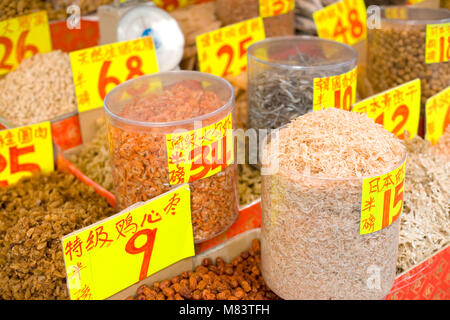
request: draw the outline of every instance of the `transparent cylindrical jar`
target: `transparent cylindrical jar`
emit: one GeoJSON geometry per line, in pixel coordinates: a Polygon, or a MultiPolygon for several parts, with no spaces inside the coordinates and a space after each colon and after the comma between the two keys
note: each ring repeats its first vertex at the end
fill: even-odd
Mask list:
{"type": "MultiPolygon", "coordinates": [[[[376,232],[363,235],[360,234],[362,192],[363,179],[368,177],[342,179],[310,176],[306,176],[280,166],[267,158],[267,153],[277,150],[266,143],[263,153],[262,186],[261,271],[265,281],[272,291],[282,298],[289,300],[349,300],[382,299],[389,293],[396,275],[396,266],[401,217],[388,226],[376,232]]],[[[390,172],[402,165],[406,158],[406,148],[403,152],[403,160],[379,175],[390,172]]],[[[269,140],[273,142],[277,135],[272,133],[269,140]]]]}
{"type": "Polygon", "coordinates": [[[236,148],[229,136],[235,120],[234,94],[232,86],[224,79],[204,73],[192,71],[172,71],[143,76],[126,82],[114,88],[105,98],[105,107],[108,123],[108,134],[113,172],[114,186],[118,209],[123,209],[141,201],[146,201],[172,189],[182,183],[189,182],[191,193],[191,210],[194,239],[196,243],[209,239],[224,231],[235,221],[238,211],[237,180],[237,167],[234,160],[236,148]]]}
{"type": "Polygon", "coordinates": [[[367,76],[372,88],[373,93],[378,93],[417,78],[421,79],[421,116],[424,116],[426,100],[450,85],[450,62],[425,63],[426,45],[426,33],[427,25],[450,23],[450,10],[423,8],[408,6],[383,6],[380,10],[381,15],[380,28],[368,29],[367,76]]]}
{"type": "MultiPolygon", "coordinates": [[[[248,0],[244,1],[240,0],[216,0],[216,10],[219,20],[225,25],[230,25],[245,20],[258,17],[260,14],[259,0],[248,0]]],[[[263,18],[265,29],[265,33],[266,37],[272,37],[294,35],[295,32],[294,27],[294,10],[292,10],[283,14],[263,18]]]]}
{"type": "Polygon", "coordinates": [[[297,117],[313,110],[313,99],[314,79],[334,76],[346,73],[356,68],[357,60],[357,52],[349,46],[333,41],[310,36],[292,36],[266,39],[252,44],[248,50],[248,127],[256,129],[258,133],[260,129],[274,129],[282,126],[297,117]]]}

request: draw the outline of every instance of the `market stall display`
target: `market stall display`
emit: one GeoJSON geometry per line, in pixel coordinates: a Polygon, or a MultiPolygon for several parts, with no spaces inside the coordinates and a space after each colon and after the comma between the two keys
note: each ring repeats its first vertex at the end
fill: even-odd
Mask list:
{"type": "Polygon", "coordinates": [[[0,188],[0,299],[68,299],[63,253],[61,246],[61,237],[113,214],[115,210],[108,205],[105,199],[71,175],[67,175],[57,171],[47,175],[38,174],[23,179],[12,186],[0,188]]]}
{"type": "Polygon", "coordinates": [[[364,179],[384,174],[401,167],[405,160],[406,151],[400,140],[364,115],[330,108],[306,114],[296,119],[271,137],[263,152],[263,170],[272,170],[262,175],[262,273],[267,284],[279,297],[286,299],[381,299],[388,293],[394,281],[400,221],[393,219],[391,224],[375,232],[360,235],[363,205],[362,200],[364,179]],[[371,267],[378,268],[379,288],[371,288],[367,283],[371,267]]]}
{"type": "Polygon", "coordinates": [[[442,9],[437,9],[410,7],[381,7],[381,28],[368,29],[367,76],[371,85],[372,95],[417,78],[421,78],[421,100],[422,104],[421,115],[425,114],[425,103],[428,98],[443,90],[450,85],[450,62],[439,60],[440,52],[439,43],[435,41],[433,45],[429,44],[427,38],[427,25],[443,25],[450,22],[450,11],[442,9]],[[386,13],[388,9],[401,9],[405,17],[389,18],[386,13]],[[432,58],[433,62],[428,60],[432,58]],[[432,49],[427,53],[428,49],[432,49]]]}
{"type": "Polygon", "coordinates": [[[75,90],[72,77],[72,72],[69,54],[58,50],[47,53],[41,53],[23,60],[17,69],[7,74],[4,79],[0,79],[0,116],[12,124],[16,126],[26,125],[48,120],[52,120],[58,117],[75,112],[77,109],[75,90]]]}
{"type": "MultiPolygon", "coordinates": [[[[201,130],[209,126],[226,128],[224,121],[234,122],[234,97],[232,87],[225,81],[217,77],[197,72],[183,71],[145,76],[122,84],[109,93],[105,100],[105,109],[108,115],[109,138],[113,169],[113,179],[118,206],[121,210],[140,201],[144,201],[170,190],[175,184],[190,182],[192,194],[191,206],[194,237],[196,241],[206,240],[227,229],[236,218],[238,201],[236,187],[237,169],[236,164],[227,165],[225,158],[213,160],[212,167],[192,161],[201,172],[196,171],[192,168],[191,176],[186,175],[190,169],[188,163],[191,153],[196,158],[194,150],[190,151],[190,146],[200,143],[200,155],[205,155],[202,145],[202,134],[190,130],[201,130]],[[166,142],[167,136],[178,129],[191,131],[192,136],[188,133],[187,150],[179,143],[166,142]],[[120,98],[129,91],[134,93],[132,99],[120,98]],[[211,168],[217,172],[210,176],[204,176],[211,168]],[[168,145],[175,145],[175,152],[168,152],[168,145]],[[168,169],[169,164],[174,164],[175,169],[168,169]],[[140,93],[135,89],[140,87],[140,93]]],[[[234,148],[228,149],[223,145],[227,159],[235,153],[234,148]]]]}

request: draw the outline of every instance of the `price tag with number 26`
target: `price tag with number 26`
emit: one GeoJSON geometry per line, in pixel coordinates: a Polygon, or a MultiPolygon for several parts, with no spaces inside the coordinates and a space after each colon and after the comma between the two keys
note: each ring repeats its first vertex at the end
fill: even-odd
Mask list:
{"type": "Polygon", "coordinates": [[[47,15],[45,11],[22,16],[0,22],[0,75],[5,74],[13,70],[20,64],[23,59],[38,53],[45,53],[51,51],[51,40],[47,15]]]}
{"type": "Polygon", "coordinates": [[[107,298],[154,273],[159,271],[172,264],[195,254],[190,206],[190,190],[188,184],[184,184],[144,203],[139,203],[117,214],[63,237],[62,241],[68,288],[72,300],[97,300],[107,298]]]}

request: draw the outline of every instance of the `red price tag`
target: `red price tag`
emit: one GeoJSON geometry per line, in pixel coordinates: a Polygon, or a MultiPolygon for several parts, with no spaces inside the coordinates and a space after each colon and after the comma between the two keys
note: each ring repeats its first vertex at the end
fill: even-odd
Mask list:
{"type": "Polygon", "coordinates": [[[200,71],[211,73],[218,76],[223,77],[230,75],[235,76],[247,70],[247,49],[252,43],[265,39],[265,33],[262,18],[255,18],[235,24],[207,33],[197,36],[196,40],[198,52],[200,71]]]}
{"type": "Polygon", "coordinates": [[[352,45],[366,38],[367,30],[367,17],[365,5],[363,0],[342,0],[342,1],[335,3],[313,13],[313,19],[314,19],[319,37],[337,41],[352,45]]]}
{"type": "Polygon", "coordinates": [[[5,74],[13,70],[20,64],[23,59],[38,53],[50,52],[52,49],[47,13],[43,11],[0,22],[0,75],[5,74]]]}
{"type": "Polygon", "coordinates": [[[54,170],[53,149],[50,122],[45,122],[39,124],[0,131],[0,186],[6,186],[19,180],[23,177],[31,175],[35,171],[40,171],[48,173],[54,170]]]}
{"type": "Polygon", "coordinates": [[[146,74],[158,72],[158,66],[153,41],[151,37],[146,37],[128,41],[75,51],[70,53],[75,90],[77,99],[79,112],[85,111],[101,107],[106,94],[113,88],[124,81],[146,74]]]}
{"type": "Polygon", "coordinates": [[[62,243],[66,272],[68,289],[72,300],[94,300],[108,298],[116,293],[180,260],[195,255],[190,205],[190,188],[185,184],[144,203],[139,203],[115,215],[63,237],[62,243]],[[111,263],[115,261],[120,261],[120,263],[111,263]]]}

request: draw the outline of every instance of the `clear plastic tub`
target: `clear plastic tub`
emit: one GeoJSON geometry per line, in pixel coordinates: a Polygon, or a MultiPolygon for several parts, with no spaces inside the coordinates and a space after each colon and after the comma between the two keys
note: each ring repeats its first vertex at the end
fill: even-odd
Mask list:
{"type": "MultiPolygon", "coordinates": [[[[216,0],[216,10],[219,20],[225,25],[230,25],[245,20],[257,17],[259,16],[259,0],[248,0],[244,1],[240,0],[216,0]]],[[[265,33],[266,37],[272,37],[294,35],[294,10],[280,15],[263,18],[265,29],[265,33]]]]}
{"type": "MultiPolygon", "coordinates": [[[[363,178],[334,178],[306,176],[280,166],[275,170],[272,163],[267,159],[267,153],[275,151],[269,147],[270,152],[264,149],[262,179],[262,195],[261,199],[262,215],[261,240],[261,271],[267,285],[281,298],[289,300],[351,300],[382,299],[389,293],[396,275],[396,265],[401,217],[390,225],[376,232],[360,236],[361,205],[363,178]]],[[[389,172],[397,168],[405,161],[406,149],[402,161],[381,174],[389,172]]],[[[272,134],[269,141],[274,141],[278,135],[272,134]]]]}
{"type": "MultiPolygon", "coordinates": [[[[141,201],[145,201],[170,190],[179,183],[188,182],[191,188],[191,209],[194,239],[197,243],[211,238],[224,231],[235,221],[238,211],[237,180],[237,167],[235,163],[222,166],[218,172],[215,163],[222,164],[219,159],[211,162],[215,174],[205,177],[203,169],[212,174],[211,169],[204,160],[195,168],[188,159],[176,162],[176,157],[179,153],[168,151],[168,134],[187,132],[187,149],[178,149],[198,160],[196,151],[190,151],[193,144],[201,149],[200,155],[207,156],[201,146],[201,140],[189,140],[193,130],[199,130],[210,125],[214,125],[225,119],[230,119],[233,125],[235,117],[234,94],[231,85],[221,78],[200,72],[188,71],[174,71],[143,76],[126,82],[113,89],[105,98],[105,106],[108,122],[108,131],[113,171],[114,186],[118,209],[123,209],[141,201]],[[189,169],[193,170],[191,176],[184,180],[179,174],[189,169]],[[169,162],[176,165],[178,171],[169,169],[169,162]]],[[[233,154],[235,159],[236,146],[229,143],[229,154],[233,154]]]]}
{"type": "Polygon", "coordinates": [[[368,29],[367,76],[371,85],[373,93],[378,93],[417,78],[421,79],[421,113],[423,117],[425,110],[425,104],[427,99],[450,85],[450,62],[445,62],[425,64],[426,29],[428,24],[450,23],[450,11],[443,9],[435,9],[406,6],[390,6],[381,8],[381,29],[368,29]],[[398,18],[388,18],[387,9],[402,13],[398,18]],[[405,19],[399,17],[407,17],[405,19]]]}
{"type": "Polygon", "coordinates": [[[357,52],[349,46],[336,42],[309,36],[292,36],[266,39],[250,46],[248,52],[248,127],[256,130],[258,135],[260,129],[273,129],[281,127],[291,120],[313,110],[313,100],[314,78],[320,78],[333,76],[349,72],[355,68],[357,63],[357,52]]]}

